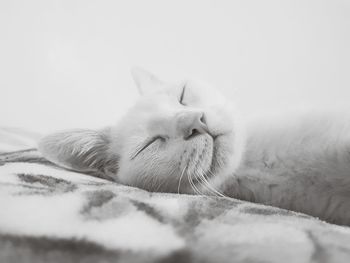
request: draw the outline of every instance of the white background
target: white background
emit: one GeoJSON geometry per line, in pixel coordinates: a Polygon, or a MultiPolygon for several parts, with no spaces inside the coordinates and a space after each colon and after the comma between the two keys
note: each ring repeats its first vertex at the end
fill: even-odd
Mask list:
{"type": "Polygon", "coordinates": [[[41,132],[46,132],[68,128],[99,127],[112,124],[138,96],[129,73],[130,66],[137,65],[147,68],[166,80],[181,80],[185,77],[193,75],[207,81],[238,101],[241,110],[245,116],[296,109],[312,108],[334,108],[347,106],[350,98],[350,1],[340,0],[263,1],[259,0],[196,1],[186,0],[167,1],[163,0],[83,1],[62,0],[58,1],[40,0],[0,0],[0,126],[15,126],[41,132]]]}

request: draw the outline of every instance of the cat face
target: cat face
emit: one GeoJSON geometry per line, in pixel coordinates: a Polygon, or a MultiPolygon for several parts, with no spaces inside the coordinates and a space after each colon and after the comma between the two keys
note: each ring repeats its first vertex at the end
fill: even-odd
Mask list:
{"type": "Polygon", "coordinates": [[[65,141],[75,145],[75,152],[83,152],[79,154],[57,158],[57,153],[53,158],[51,153],[55,147],[51,137],[51,143],[49,136],[40,143],[39,147],[46,158],[66,167],[81,171],[96,169],[108,175],[121,183],[153,191],[190,193],[197,192],[205,193],[214,191],[215,185],[232,173],[238,165],[242,156],[243,138],[241,128],[232,105],[217,91],[200,82],[188,81],[177,85],[164,83],[151,74],[141,69],[134,69],[133,76],[141,94],[140,98],[130,110],[118,121],[116,125],[96,135],[100,140],[88,146],[82,151],[78,148],[84,148],[83,138],[77,145],[77,138],[72,142],[69,138],[69,133],[64,133],[65,141]],[[100,146],[100,150],[95,150],[96,146],[100,146]]]}

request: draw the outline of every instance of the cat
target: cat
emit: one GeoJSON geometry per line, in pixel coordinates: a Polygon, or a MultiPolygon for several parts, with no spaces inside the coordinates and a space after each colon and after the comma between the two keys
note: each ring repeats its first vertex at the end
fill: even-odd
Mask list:
{"type": "Polygon", "coordinates": [[[274,206],[308,214],[333,223],[350,225],[350,120],[339,116],[327,115],[284,116],[279,120],[262,120],[249,124],[245,124],[231,101],[227,100],[220,92],[201,82],[189,80],[179,84],[172,84],[164,82],[145,70],[135,67],[131,73],[141,94],[140,98],[115,125],[101,130],[74,130],[59,132],[45,137],[39,142],[38,149],[46,159],[62,167],[115,181],[119,183],[144,189],[148,191],[215,195],[240,199],[274,206]]]}

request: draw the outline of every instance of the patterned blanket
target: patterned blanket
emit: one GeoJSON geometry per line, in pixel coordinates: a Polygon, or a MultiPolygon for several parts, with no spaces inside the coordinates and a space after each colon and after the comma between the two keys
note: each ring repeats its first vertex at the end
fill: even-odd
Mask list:
{"type": "Polygon", "coordinates": [[[185,195],[152,193],[59,168],[42,158],[36,149],[0,154],[0,263],[69,262],[211,262],[298,262],[350,262],[350,228],[326,223],[305,215],[275,208],[232,199],[185,195]]]}

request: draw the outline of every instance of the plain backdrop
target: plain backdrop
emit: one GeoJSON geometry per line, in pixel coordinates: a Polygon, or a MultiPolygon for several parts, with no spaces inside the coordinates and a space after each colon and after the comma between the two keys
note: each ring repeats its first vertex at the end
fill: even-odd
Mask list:
{"type": "Polygon", "coordinates": [[[244,116],[298,109],[332,108],[347,107],[350,97],[350,0],[336,0],[265,1],[257,0],[178,0],[174,1],[158,0],[93,1],[89,0],[76,1],[70,0],[0,0],[0,126],[20,127],[44,133],[69,128],[95,128],[113,124],[138,96],[129,71],[134,64],[150,70],[165,80],[179,81],[191,75],[203,79],[220,89],[229,97],[236,100],[244,116]]]}

